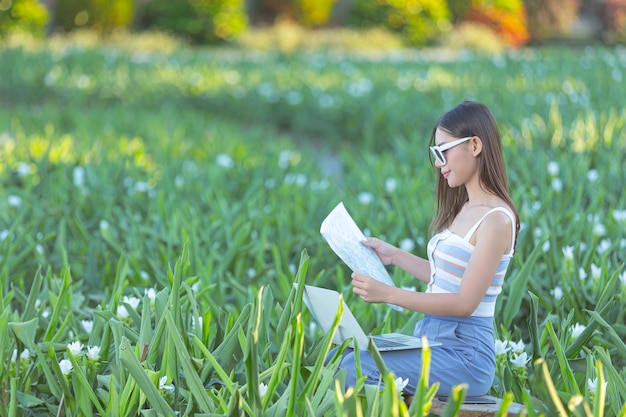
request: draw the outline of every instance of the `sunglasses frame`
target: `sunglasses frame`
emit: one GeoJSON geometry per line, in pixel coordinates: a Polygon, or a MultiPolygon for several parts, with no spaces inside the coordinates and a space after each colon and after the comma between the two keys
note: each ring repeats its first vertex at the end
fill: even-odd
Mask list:
{"type": "Polygon", "coordinates": [[[447,163],[444,152],[451,148],[470,140],[475,136],[469,136],[467,137],[461,138],[451,142],[446,143],[440,146],[432,146],[429,148],[433,155],[436,161],[442,165],[446,165],[447,163]]]}

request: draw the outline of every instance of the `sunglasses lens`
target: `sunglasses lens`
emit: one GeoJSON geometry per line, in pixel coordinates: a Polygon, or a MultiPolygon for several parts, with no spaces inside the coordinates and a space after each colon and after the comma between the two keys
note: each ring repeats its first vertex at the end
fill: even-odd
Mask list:
{"type": "Polygon", "coordinates": [[[432,152],[437,162],[438,162],[443,165],[447,164],[444,156],[442,152],[438,149],[434,148],[436,149],[432,149],[432,152]]]}

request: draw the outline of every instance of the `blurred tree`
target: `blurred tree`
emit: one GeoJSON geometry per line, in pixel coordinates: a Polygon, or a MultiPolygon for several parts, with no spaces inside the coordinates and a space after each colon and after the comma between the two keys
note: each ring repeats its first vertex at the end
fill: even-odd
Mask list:
{"type": "Polygon", "coordinates": [[[248,24],[248,19],[245,8],[245,0],[179,0],[175,2],[168,0],[150,0],[145,2],[145,7],[140,11],[141,21],[137,23],[142,27],[160,29],[177,35],[186,37],[194,43],[215,43],[230,39],[247,28],[248,24]]]}
{"type": "Polygon", "coordinates": [[[528,18],[528,28],[532,42],[540,42],[560,37],[568,32],[573,22],[577,17],[580,6],[580,0],[524,0],[528,18]]]}
{"type": "Polygon", "coordinates": [[[609,43],[626,43],[626,0],[607,0],[603,2],[601,9],[601,18],[603,26],[603,38],[609,43]]]}
{"type": "Polygon", "coordinates": [[[524,4],[522,0],[472,0],[471,5],[465,12],[465,21],[483,24],[495,31],[502,39],[505,44],[510,46],[517,47],[522,46],[528,42],[530,38],[528,27],[526,11],[524,4]]]}
{"type": "Polygon", "coordinates": [[[408,44],[415,46],[426,45],[442,33],[446,32],[450,26],[450,13],[446,1],[438,0],[354,0],[348,21],[351,26],[364,27],[381,26],[400,33],[408,44]]]}
{"type": "Polygon", "coordinates": [[[57,0],[55,16],[55,25],[63,30],[68,31],[80,28],[89,28],[94,29],[102,33],[106,33],[118,28],[128,27],[133,22],[134,7],[133,0],[57,0]]]}
{"type": "Polygon", "coordinates": [[[267,24],[273,24],[280,19],[287,19],[308,27],[320,27],[328,24],[332,15],[334,6],[339,0],[247,0],[248,9],[251,14],[251,20],[256,23],[267,24]]]}
{"type": "Polygon", "coordinates": [[[320,26],[324,25],[328,22],[332,12],[333,7],[337,0],[293,0],[296,12],[297,21],[307,26],[320,26]]]}
{"type": "Polygon", "coordinates": [[[14,31],[24,31],[32,34],[36,36],[43,36],[49,19],[49,15],[47,9],[36,0],[0,0],[0,38],[14,31]]]}
{"type": "Polygon", "coordinates": [[[465,17],[467,13],[472,7],[472,1],[464,0],[447,0],[448,6],[450,10],[451,15],[451,19],[453,23],[457,23],[465,21],[465,17]]]}

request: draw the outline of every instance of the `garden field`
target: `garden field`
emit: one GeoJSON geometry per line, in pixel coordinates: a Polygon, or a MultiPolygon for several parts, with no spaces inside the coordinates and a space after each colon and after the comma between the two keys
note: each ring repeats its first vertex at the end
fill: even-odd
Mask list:
{"type": "MultiPolygon", "coordinates": [[[[360,384],[344,393],[333,380],[337,361],[321,366],[333,338],[317,329],[302,302],[303,283],[338,289],[366,330],[411,333],[419,315],[364,303],[351,293],[349,271],[318,233],[322,220],[341,200],[364,232],[425,256],[436,172],[429,159],[428,137],[440,113],[466,99],[482,101],[492,109],[500,126],[512,195],[520,214],[522,229],[496,313],[498,373],[490,394],[527,405],[528,415],[626,416],[626,194],[626,49],[605,47],[520,49],[496,55],[440,50],[357,51],[326,49],[291,52],[193,48],[164,37],[123,37],[105,45],[84,34],[68,39],[4,42],[0,53],[0,416],[156,416],[160,415],[233,416],[427,416],[436,388],[425,379],[408,409],[392,374],[383,373],[385,386],[380,392],[360,384]]],[[[413,278],[390,268],[395,285],[424,290],[413,278]]],[[[454,399],[445,414],[455,416],[454,399]]]]}

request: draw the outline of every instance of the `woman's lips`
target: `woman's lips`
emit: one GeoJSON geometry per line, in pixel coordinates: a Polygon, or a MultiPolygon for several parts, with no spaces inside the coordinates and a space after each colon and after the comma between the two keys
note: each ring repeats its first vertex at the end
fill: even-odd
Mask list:
{"type": "Polygon", "coordinates": [[[442,174],[444,178],[447,178],[449,176],[450,172],[451,171],[442,171],[442,174]]]}

